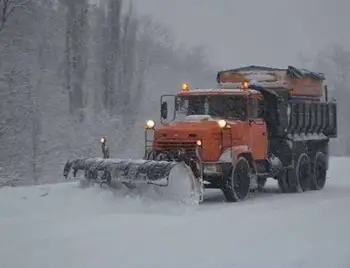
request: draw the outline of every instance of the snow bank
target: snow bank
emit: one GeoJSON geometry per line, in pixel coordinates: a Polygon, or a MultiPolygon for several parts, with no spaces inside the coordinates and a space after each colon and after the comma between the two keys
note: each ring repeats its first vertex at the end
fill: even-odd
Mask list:
{"type": "Polygon", "coordinates": [[[145,267],[162,268],[195,267],[208,268],[216,267],[225,268],[253,268],[257,267],[284,268],[308,267],[306,268],[350,267],[350,216],[349,212],[350,196],[350,181],[347,173],[350,159],[334,158],[331,161],[330,177],[324,190],[297,194],[279,194],[275,192],[276,184],[268,183],[272,193],[263,193],[241,203],[222,203],[222,193],[213,191],[213,198],[199,207],[195,206],[179,205],[169,201],[161,202],[146,198],[126,196],[112,193],[95,187],[80,189],[77,182],[33,187],[1,188],[0,193],[0,267],[13,268],[23,267],[30,268],[44,267],[57,268],[94,268],[102,266],[106,268],[124,267],[133,268],[145,267]]]}

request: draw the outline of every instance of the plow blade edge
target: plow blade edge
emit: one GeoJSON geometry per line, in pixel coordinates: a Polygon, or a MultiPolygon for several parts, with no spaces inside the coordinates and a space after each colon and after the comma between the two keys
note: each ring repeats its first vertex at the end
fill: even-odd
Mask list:
{"type": "Polygon", "coordinates": [[[104,179],[116,180],[120,182],[129,183],[140,183],[153,184],[159,186],[168,186],[170,173],[173,168],[182,163],[165,161],[143,160],[130,160],[114,159],[92,158],[84,158],[66,162],[64,169],[64,177],[68,177],[70,171],[72,171],[75,178],[78,171],[83,171],[86,179],[93,180],[99,180],[100,174],[104,174],[104,179]]]}

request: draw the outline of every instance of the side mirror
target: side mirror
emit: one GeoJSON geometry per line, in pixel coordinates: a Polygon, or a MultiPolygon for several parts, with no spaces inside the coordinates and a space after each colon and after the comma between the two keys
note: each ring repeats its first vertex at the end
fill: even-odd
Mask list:
{"type": "Polygon", "coordinates": [[[161,111],[161,116],[163,119],[167,119],[168,115],[168,107],[167,102],[163,102],[161,105],[161,109],[160,113],[161,111]]]}
{"type": "Polygon", "coordinates": [[[180,105],[180,99],[176,98],[175,101],[175,111],[179,111],[180,105]]]}

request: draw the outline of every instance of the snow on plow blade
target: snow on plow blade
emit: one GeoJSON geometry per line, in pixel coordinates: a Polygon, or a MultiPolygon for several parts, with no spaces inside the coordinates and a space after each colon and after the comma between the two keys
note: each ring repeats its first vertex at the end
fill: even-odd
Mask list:
{"type": "Polygon", "coordinates": [[[130,160],[114,159],[92,158],[84,158],[66,162],[64,169],[64,177],[67,177],[71,169],[75,178],[77,171],[84,171],[85,179],[98,180],[98,172],[107,172],[112,180],[116,180],[127,183],[141,183],[154,184],[158,186],[168,186],[170,172],[174,167],[180,163],[176,162],[145,160],[130,160]]]}
{"type": "Polygon", "coordinates": [[[156,194],[167,200],[174,200],[178,202],[196,204],[201,202],[199,185],[192,172],[186,164],[177,162],[146,160],[130,160],[114,159],[92,158],[85,158],[83,159],[77,159],[72,161],[68,161],[65,166],[63,175],[67,178],[71,170],[75,178],[78,171],[83,171],[85,179],[92,182],[106,183],[111,188],[115,190],[120,190],[119,183],[124,184],[128,189],[133,190],[137,189],[141,191],[142,195],[146,194],[145,189],[142,185],[154,186],[158,189],[156,194]]]}

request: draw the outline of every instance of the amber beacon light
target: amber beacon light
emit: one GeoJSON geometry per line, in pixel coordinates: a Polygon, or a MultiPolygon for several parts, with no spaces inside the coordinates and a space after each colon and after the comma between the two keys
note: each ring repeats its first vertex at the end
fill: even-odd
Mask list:
{"type": "Polygon", "coordinates": [[[189,85],[187,83],[183,83],[182,86],[182,91],[188,91],[189,89],[189,85]]]}

